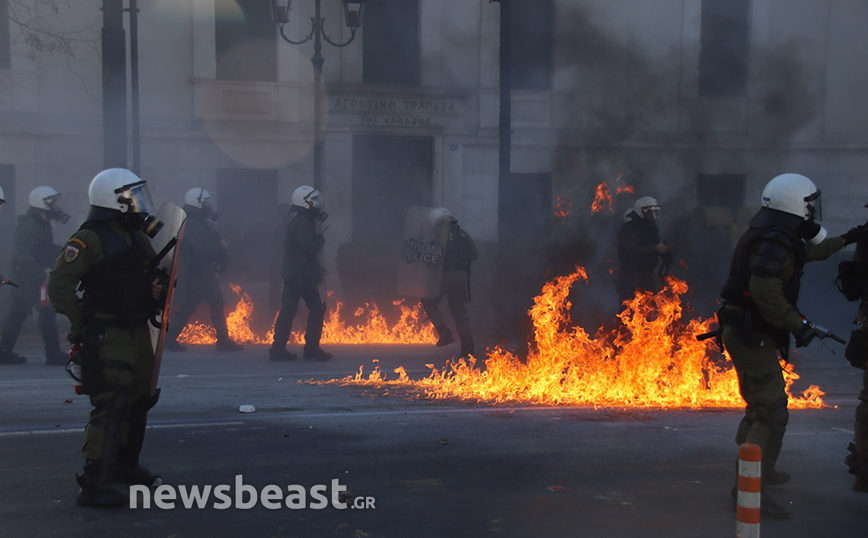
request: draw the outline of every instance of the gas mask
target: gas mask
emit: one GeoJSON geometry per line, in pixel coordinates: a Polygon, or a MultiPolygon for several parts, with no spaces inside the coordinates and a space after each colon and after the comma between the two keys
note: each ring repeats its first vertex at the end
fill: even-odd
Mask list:
{"type": "Polygon", "coordinates": [[[60,195],[59,194],[45,202],[49,209],[46,212],[47,217],[51,220],[58,222],[61,224],[65,224],[71,219],[70,215],[64,212],[60,195]]]}
{"type": "Polygon", "coordinates": [[[146,182],[144,180],[130,185],[124,186],[122,191],[118,193],[119,197],[117,201],[128,206],[125,214],[131,226],[144,232],[148,237],[152,239],[157,235],[165,224],[155,216],[154,207],[146,182]]]}
{"type": "Polygon", "coordinates": [[[320,192],[315,190],[308,199],[308,208],[316,212],[316,219],[321,222],[325,222],[329,215],[328,213],[324,211],[325,201],[325,197],[320,192]]]}
{"type": "Polygon", "coordinates": [[[797,227],[796,232],[798,236],[812,246],[818,244],[824,240],[827,234],[826,230],[818,223],[812,219],[810,219],[805,221],[797,227]]]}

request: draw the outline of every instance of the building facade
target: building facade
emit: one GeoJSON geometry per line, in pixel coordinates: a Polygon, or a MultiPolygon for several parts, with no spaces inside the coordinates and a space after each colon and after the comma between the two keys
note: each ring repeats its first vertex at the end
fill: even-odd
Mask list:
{"type": "MultiPolygon", "coordinates": [[[[868,83],[868,4],[861,0],[511,0],[510,25],[501,25],[502,3],[485,0],[368,0],[362,27],[348,47],[323,47],[323,188],[330,215],[325,265],[336,270],[341,245],[398,240],[409,205],[446,206],[477,239],[513,244],[539,244],[595,235],[608,245],[632,196],[653,195],[664,205],[664,222],[695,225],[697,208],[726,208],[725,213],[705,212],[707,220],[731,225],[758,204],[761,187],[777,173],[796,172],[810,176],[824,190],[827,228],[834,233],[865,220],[863,204],[868,201],[868,107],[862,106],[868,83]],[[511,171],[499,172],[500,48],[502,30],[511,46],[511,171]],[[600,185],[606,183],[614,199],[601,217],[590,210],[600,185]]],[[[155,202],[180,201],[188,188],[201,185],[215,192],[223,231],[238,252],[237,270],[255,282],[266,278],[257,261],[270,245],[260,243],[279,202],[288,202],[294,187],[313,182],[313,46],[288,44],[279,37],[267,0],[139,0],[138,29],[141,123],[141,176],[151,183],[155,202]]],[[[56,1],[0,0],[0,182],[10,202],[0,217],[0,261],[8,260],[15,214],[25,210],[30,189],[46,183],[62,191],[72,222],[54,233],[64,237],[85,214],[87,182],[103,167],[100,37],[102,0],[56,1]]],[[[337,43],[350,38],[339,0],[322,0],[326,33],[337,43]]],[[[285,34],[296,40],[308,34],[314,1],[295,0],[285,34]]],[[[599,261],[611,255],[608,247],[587,254],[599,261]]],[[[334,270],[329,284],[340,289],[334,270]]]]}

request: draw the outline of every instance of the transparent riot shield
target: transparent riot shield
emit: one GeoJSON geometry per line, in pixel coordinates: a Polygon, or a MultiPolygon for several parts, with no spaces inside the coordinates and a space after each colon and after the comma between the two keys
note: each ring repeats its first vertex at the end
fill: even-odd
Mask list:
{"type": "Polygon", "coordinates": [[[417,298],[433,298],[439,295],[443,266],[443,262],[451,217],[445,209],[417,206],[413,206],[408,210],[397,281],[397,291],[401,294],[417,298]]]}
{"type": "Polygon", "coordinates": [[[157,218],[164,223],[163,227],[152,240],[152,245],[158,256],[162,256],[157,266],[163,269],[169,274],[169,287],[164,306],[150,322],[151,338],[155,356],[154,371],[151,379],[150,394],[154,394],[157,388],[165,338],[168,327],[174,293],[177,282],[177,275],[186,218],[186,214],[182,208],[172,203],[164,203],[157,212],[157,218]]]}

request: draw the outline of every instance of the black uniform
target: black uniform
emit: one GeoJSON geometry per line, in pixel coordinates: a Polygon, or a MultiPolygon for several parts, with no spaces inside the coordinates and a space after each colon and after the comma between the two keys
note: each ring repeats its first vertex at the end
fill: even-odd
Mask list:
{"type": "Polygon", "coordinates": [[[317,258],[324,245],[324,236],[316,231],[316,221],[320,213],[318,209],[304,209],[293,205],[292,210],[294,214],[287,227],[284,243],[284,254],[282,278],[283,286],[280,311],[274,325],[274,338],[270,354],[273,360],[293,360],[294,356],[286,351],[286,344],[291,332],[292,324],[298,308],[298,299],[303,299],[309,311],[305,334],[304,357],[318,360],[327,360],[332,357],[319,347],[327,305],[322,301],[317,285],[323,281],[324,271],[317,258]]]}
{"type": "Polygon", "coordinates": [[[643,218],[634,212],[632,219],[624,223],[619,233],[618,253],[620,265],[617,289],[620,302],[631,299],[637,290],[646,291],[655,291],[654,272],[660,258],[656,246],[661,243],[659,228],[654,220],[643,218]]]}
{"type": "Polygon", "coordinates": [[[861,364],[863,371],[863,385],[858,397],[860,401],[855,412],[855,422],[854,427],[855,439],[851,447],[851,453],[847,460],[852,472],[857,477],[853,489],[857,491],[868,493],[868,368],[866,368],[866,359],[868,359],[868,241],[858,241],[853,258],[860,290],[861,300],[856,321],[857,331],[852,335],[847,351],[848,358],[855,365],[861,364]]]}
{"type": "Polygon", "coordinates": [[[424,299],[421,301],[439,337],[438,346],[444,346],[454,341],[452,334],[439,307],[440,300],[445,295],[461,341],[461,355],[469,355],[474,352],[475,346],[469,320],[470,297],[469,288],[470,266],[472,261],[478,258],[479,252],[470,235],[458,225],[457,221],[450,220],[448,236],[443,262],[444,266],[441,281],[440,293],[437,297],[424,299]]]}
{"type": "MultiPolygon", "coordinates": [[[[52,228],[44,210],[30,207],[27,213],[18,217],[18,223],[15,233],[11,279],[20,286],[13,291],[12,303],[4,324],[0,344],[0,362],[14,356],[13,350],[25,321],[40,300],[40,289],[45,279],[45,270],[52,268],[60,250],[59,246],[53,243],[52,228]]],[[[38,327],[44,342],[47,364],[65,365],[68,359],[67,354],[61,353],[55,314],[50,305],[44,306],[39,305],[38,310],[38,327]]]]}
{"type": "Polygon", "coordinates": [[[186,204],[183,208],[187,215],[184,236],[184,246],[181,252],[182,270],[178,288],[180,304],[172,318],[166,345],[168,349],[183,350],[176,340],[201,301],[209,305],[211,321],[217,335],[217,349],[230,351],[242,348],[229,337],[225,315],[223,294],[219,284],[219,276],[224,269],[228,259],[227,252],[221,245],[221,238],[217,232],[215,223],[208,218],[210,213],[203,209],[186,204]]]}

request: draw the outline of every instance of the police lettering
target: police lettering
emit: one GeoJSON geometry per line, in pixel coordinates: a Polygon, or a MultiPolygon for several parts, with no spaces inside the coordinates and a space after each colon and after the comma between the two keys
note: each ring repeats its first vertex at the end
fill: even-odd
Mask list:
{"type": "Polygon", "coordinates": [[[443,247],[434,243],[425,243],[412,239],[404,240],[403,246],[402,259],[409,263],[412,262],[422,262],[431,265],[437,265],[441,262],[443,254],[443,247]]]}

